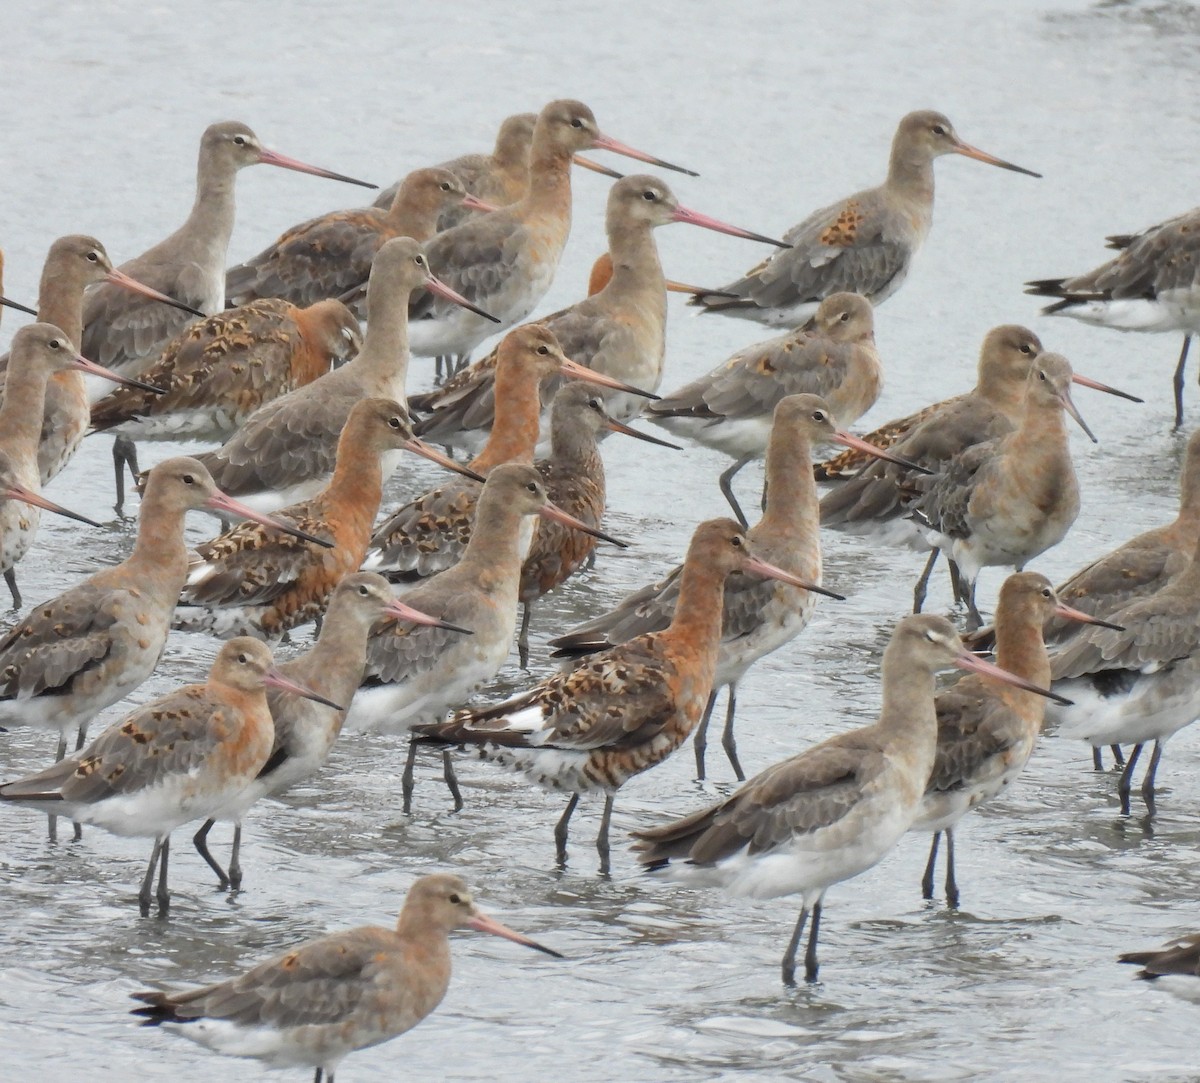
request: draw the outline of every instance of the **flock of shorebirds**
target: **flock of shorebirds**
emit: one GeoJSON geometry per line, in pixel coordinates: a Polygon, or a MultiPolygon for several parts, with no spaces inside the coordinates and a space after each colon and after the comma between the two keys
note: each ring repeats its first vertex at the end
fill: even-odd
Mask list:
{"type": "MultiPolygon", "coordinates": [[[[419,749],[436,748],[457,808],[463,806],[452,755],[462,745],[570,797],[554,832],[560,864],[581,795],[604,797],[597,847],[606,873],[613,799],[624,782],[664,761],[694,734],[699,777],[717,691],[729,688],[722,744],[742,786],[717,804],[636,833],[638,858],[649,871],[754,897],[801,895],[802,909],[781,965],[790,984],[807,924],[803,977],[813,982],[825,890],[872,867],[911,829],[933,836],[922,889],[932,899],[940,839],[946,842],[946,901],[957,906],[953,834],[958,820],[1020,776],[1047,718],[1123,765],[1118,792],[1128,812],[1132,772],[1145,744],[1154,746],[1142,792],[1151,809],[1162,746],[1200,710],[1200,432],[1188,444],[1178,519],[1134,538],[1057,586],[1024,566],[1065,537],[1081,507],[1068,437],[1075,385],[1131,397],[1080,375],[1025,327],[1005,324],[984,335],[975,387],[857,438],[845,430],[878,400],[884,375],[874,342],[874,308],[900,288],[931,226],[935,158],[952,153],[1036,177],[963,142],[945,115],[921,110],[899,121],[885,182],[816,211],[778,240],[688,210],[659,176],[617,174],[579,154],[600,149],[687,173],[604,135],[587,105],[563,99],[503,122],[494,150],[412,172],[367,208],[333,212],[296,226],[247,263],[227,269],[237,171],[263,163],[363,185],[268,150],[243,123],[214,123],[201,138],[195,206],[178,231],[118,269],[94,237],[64,236],[49,247],[34,322],[13,336],[0,412],[0,567],[19,611],[18,562],[33,547],[41,509],[87,521],[41,495],[90,432],[112,432],[118,511],[129,473],[141,495],[136,542],[128,558],[31,607],[0,639],[0,726],[36,726],[59,734],[54,765],[0,786],[0,801],[59,817],[154,841],[138,902],[166,915],[171,832],[200,822],[193,842],[224,888],[241,887],[241,823],[254,804],[320,772],[343,727],[412,735],[403,786],[408,811],[419,749]],[[898,622],[882,657],[880,716],[744,780],[733,735],[737,686],[754,662],[798,637],[823,594],[820,527],[900,538],[929,554],[910,615],[898,622]],[[701,522],[675,571],[551,643],[564,668],[505,702],[467,707],[517,646],[524,666],[533,604],[597,557],[606,497],[599,440],[611,430],[675,448],[627,423],[639,416],[734,459],[719,481],[736,517],[701,522]],[[668,290],[688,292],[695,307],[778,329],[687,386],[661,398],[668,290]],[[613,174],[607,209],[608,252],[597,261],[587,299],[527,324],[552,281],[570,231],[572,163],[613,174]],[[653,231],[682,222],[772,246],[767,259],[719,290],[666,280],[653,231]],[[133,711],[88,742],[87,723],[151,676],[173,626],[226,638],[205,683],[180,688],[133,711]],[[409,451],[454,472],[377,523],[384,484],[409,451]],[[920,607],[937,557],[944,554],[970,636],[920,607]],[[216,450],[139,470],[136,443],[207,439],[216,450]],[[739,468],[766,457],[761,519],[750,527],[733,488],[739,468]],[[976,600],[976,576],[984,566],[1013,566],[985,628],[976,600]],[[315,621],[320,633],[306,651],[277,666],[266,644],[315,621]],[[183,539],[187,512],[219,515],[226,531],[191,550],[183,539]],[[410,355],[436,358],[438,385],[423,395],[406,394],[410,355]],[[235,824],[232,854],[224,866],[207,847],[216,820],[235,824]],[[939,691],[934,676],[952,666],[969,674],[939,691]],[[501,331],[499,347],[471,363],[472,350],[501,331]],[[816,463],[817,450],[836,443],[845,451],[816,463]]],[[[437,1007],[449,983],[448,933],[467,926],[556,954],[480,913],[461,878],[445,873],[416,880],[394,930],[368,926],[310,941],[231,980],[186,992],[142,992],[138,1014],[223,1052],[312,1069],[328,1083],[345,1054],[405,1032],[437,1007]]],[[[1030,283],[1029,292],[1056,298],[1047,311],[1127,330],[1176,330],[1186,335],[1175,382],[1178,428],[1188,337],[1200,329],[1200,210],[1110,242],[1117,255],[1088,275],[1030,283]]],[[[1198,972],[1200,937],[1132,957],[1146,975],[1198,972]]]]}

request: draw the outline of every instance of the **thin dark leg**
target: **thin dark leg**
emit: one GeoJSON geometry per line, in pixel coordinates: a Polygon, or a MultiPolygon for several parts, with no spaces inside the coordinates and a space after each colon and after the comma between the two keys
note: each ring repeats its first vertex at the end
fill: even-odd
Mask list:
{"type": "Polygon", "coordinates": [[[1123,767],[1125,763],[1125,759],[1120,744],[1110,745],[1110,750],[1113,756],[1116,765],[1123,767]]]}
{"type": "Polygon", "coordinates": [[[734,494],[732,487],[733,478],[742,468],[758,456],[752,455],[747,455],[736,460],[733,465],[721,474],[719,480],[720,489],[743,528],[748,528],[748,522],[734,494]]]}
{"type": "Polygon", "coordinates": [[[1141,793],[1147,804],[1153,812],[1155,789],[1155,777],[1162,754],[1162,744],[1161,740],[1155,740],[1150,762],[1141,787],[1141,793]]]}
{"type": "Polygon", "coordinates": [[[914,601],[912,613],[916,614],[921,612],[926,598],[929,581],[932,573],[940,554],[940,549],[933,547],[923,571],[914,588],[913,597],[914,601]]]}
{"type": "Polygon", "coordinates": [[[1175,407],[1175,431],[1182,426],[1183,416],[1183,395],[1185,371],[1191,336],[1185,335],[1173,380],[1175,407]]]}
{"type": "Polygon", "coordinates": [[[127,464],[135,486],[139,469],[135,445],[132,439],[124,435],[118,435],[114,442],[112,452],[115,474],[116,498],[115,511],[122,516],[125,493],[124,480],[124,469],[127,464]]]}
{"type": "Polygon", "coordinates": [[[782,963],[782,979],[784,984],[788,986],[795,986],[795,960],[798,948],[808,917],[808,907],[803,907],[788,944],[782,963]]]}
{"type": "MultiPolygon", "coordinates": [[[[444,363],[445,359],[442,354],[435,356],[435,383],[440,384],[444,381],[444,363]]],[[[321,1083],[318,1079],[317,1083],[321,1083]]]]}
{"type": "Polygon", "coordinates": [[[215,819],[208,819],[195,834],[192,841],[196,850],[216,875],[219,882],[219,890],[226,890],[230,885],[230,878],[212,855],[207,844],[207,837],[215,823],[215,819]]]}
{"type": "MultiPolygon", "coordinates": [[[[51,843],[57,843],[57,816],[52,815],[48,817],[48,838],[51,843]]],[[[64,759],[66,752],[66,738],[65,733],[60,733],[60,739],[57,747],[55,759],[56,763],[64,759]]]]}
{"type": "Polygon", "coordinates": [[[161,849],[158,885],[156,895],[159,917],[165,917],[170,908],[170,894],[168,890],[168,871],[170,839],[169,835],[164,838],[161,849]]]}
{"type": "Polygon", "coordinates": [[[528,634],[531,616],[531,602],[525,602],[522,607],[523,612],[518,639],[519,663],[521,669],[528,670],[529,648],[528,634]]]}
{"type": "Polygon", "coordinates": [[[960,897],[955,874],[954,843],[953,828],[946,828],[946,872],[945,887],[947,903],[950,909],[958,909],[960,897]]]}
{"type": "Polygon", "coordinates": [[[555,826],[554,835],[556,846],[556,858],[559,866],[565,866],[567,857],[566,842],[567,842],[569,821],[579,802],[580,795],[575,792],[570,800],[562,816],[555,826]]]}
{"type": "MultiPolygon", "coordinates": [[[[78,727],[77,739],[75,747],[75,752],[81,751],[84,746],[86,739],[88,723],[86,721],[78,727]]],[[[78,822],[73,822],[73,836],[75,841],[79,841],[83,838],[82,824],[78,822]]]]}
{"type": "Polygon", "coordinates": [[[149,864],[138,895],[141,917],[149,916],[151,893],[155,874],[163,844],[163,838],[156,838],[154,844],[149,864]]]}
{"type": "Polygon", "coordinates": [[[1102,772],[1104,769],[1102,757],[1102,750],[1098,745],[1093,748],[1093,770],[1097,772],[1102,772]]]}
{"type": "Polygon", "coordinates": [[[315,1071],[314,1079],[313,1083],[322,1083],[322,1069],[318,1066],[315,1071]]]}
{"type": "Polygon", "coordinates": [[[1130,815],[1130,797],[1131,781],[1133,772],[1143,747],[1140,743],[1135,745],[1129,756],[1118,783],[1118,792],[1121,802],[1121,815],[1130,815]]]}
{"type": "Polygon", "coordinates": [[[10,568],[4,572],[4,579],[11,593],[14,610],[20,609],[23,604],[22,596],[19,590],[17,583],[14,569],[10,568]]]}
{"type": "Polygon", "coordinates": [[[415,740],[410,742],[406,763],[402,778],[403,811],[406,815],[411,813],[412,798],[414,787],[414,770],[417,751],[417,744],[415,740]]]}
{"type": "Polygon", "coordinates": [[[455,356],[454,363],[454,374],[457,375],[457,373],[468,367],[470,363],[471,355],[469,351],[468,353],[455,356]]]}
{"type": "Polygon", "coordinates": [[[924,899],[931,900],[934,896],[934,879],[941,832],[934,832],[932,837],[930,851],[922,881],[922,895],[924,899]]]}
{"type": "Polygon", "coordinates": [[[609,793],[606,797],[600,827],[596,841],[596,845],[600,858],[599,872],[603,875],[608,875],[610,871],[610,857],[609,832],[612,813],[615,797],[609,793]]]}
{"type": "Polygon", "coordinates": [[[822,904],[819,902],[814,905],[812,912],[812,918],[805,958],[805,980],[809,983],[816,983],[818,971],[817,944],[822,908],[822,904]]]}
{"type": "Polygon", "coordinates": [[[738,758],[736,744],[734,736],[734,723],[736,711],[736,683],[728,685],[728,695],[725,728],[723,732],[722,743],[728,759],[735,772],[738,781],[745,781],[745,775],[738,758]]]}
{"type": "Polygon", "coordinates": [[[718,691],[714,688],[706,703],[705,709],[694,736],[694,749],[696,761],[697,779],[702,781],[706,778],[705,761],[707,742],[707,731],[718,691]]]}
{"type": "Polygon", "coordinates": [[[948,564],[954,601],[956,605],[966,604],[967,598],[967,590],[962,573],[956,562],[948,558],[948,564]]]}
{"type": "Polygon", "coordinates": [[[228,873],[231,890],[237,891],[241,888],[243,877],[243,872],[240,862],[240,851],[242,835],[242,823],[238,820],[235,825],[231,855],[228,873]]]}
{"type": "Polygon", "coordinates": [[[443,774],[444,780],[454,800],[454,812],[462,811],[464,804],[459,787],[451,756],[451,749],[448,747],[443,750],[443,774]]]}

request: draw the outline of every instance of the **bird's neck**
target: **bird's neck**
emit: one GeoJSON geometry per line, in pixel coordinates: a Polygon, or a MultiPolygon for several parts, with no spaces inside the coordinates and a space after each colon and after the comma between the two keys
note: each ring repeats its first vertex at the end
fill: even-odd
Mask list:
{"type": "Polygon", "coordinates": [[[206,159],[202,156],[198,167],[196,195],[192,209],[178,235],[205,247],[214,259],[218,258],[223,269],[235,221],[235,191],[236,171],[227,164],[206,159]]]}
{"type": "Polygon", "coordinates": [[[694,650],[703,653],[711,652],[714,665],[722,627],[725,578],[703,561],[687,560],[681,573],[679,597],[671,623],[664,635],[673,640],[684,640],[694,650]]]}
{"type": "Polygon", "coordinates": [[[506,584],[511,585],[515,602],[520,566],[525,556],[525,533],[522,528],[525,515],[506,505],[486,504],[481,500],[477,505],[471,535],[457,568],[487,592],[506,584]]]}
{"type": "Polygon", "coordinates": [[[482,474],[501,464],[511,462],[532,463],[539,436],[541,401],[538,375],[525,368],[515,371],[507,366],[500,365],[497,369],[495,383],[495,419],[486,443],[477,456],[469,463],[472,469],[482,474]]]}
{"type": "Polygon", "coordinates": [[[907,201],[931,209],[934,199],[934,175],[932,159],[924,155],[906,154],[900,146],[893,146],[886,185],[889,192],[907,201]]]}
{"type": "Polygon", "coordinates": [[[930,769],[932,766],[932,750],[936,743],[935,678],[931,671],[923,667],[913,666],[909,660],[899,656],[899,652],[885,650],[882,665],[882,702],[877,728],[886,735],[898,738],[902,741],[916,734],[927,736],[930,744],[930,769]]]}
{"type": "MultiPolygon", "coordinates": [[[[1051,677],[1049,654],[1043,639],[1041,623],[1026,611],[1010,615],[1001,613],[995,623],[996,635],[996,662],[1000,667],[1042,687],[1048,687],[1051,677]]],[[[1040,729],[1044,714],[1046,697],[999,682],[988,682],[996,687],[998,695],[1019,716],[1032,722],[1040,729]]]]}
{"type": "Polygon", "coordinates": [[[393,203],[386,216],[386,221],[390,235],[396,237],[409,237],[423,244],[435,235],[439,211],[437,207],[429,207],[424,202],[399,195],[393,203]]]}
{"type": "Polygon", "coordinates": [[[347,426],[338,442],[333,474],[325,491],[330,511],[341,525],[352,526],[354,520],[365,520],[366,534],[376,515],[382,498],[383,476],[382,460],[384,452],[364,434],[347,426]]]}
{"type": "Polygon", "coordinates": [[[141,589],[153,591],[156,584],[162,583],[162,593],[174,599],[179,593],[187,576],[188,564],[188,553],[184,538],[184,510],[162,506],[152,497],[143,499],[139,517],[137,538],[132,552],[125,562],[131,580],[141,589]]]}
{"type": "Polygon", "coordinates": [[[19,480],[28,485],[30,477],[38,477],[36,462],[43,420],[48,373],[40,366],[13,366],[10,361],[0,414],[0,435],[6,442],[6,446],[19,480]],[[30,476],[30,463],[34,468],[30,476]]]}
{"type": "MultiPolygon", "coordinates": [[[[292,661],[279,666],[285,675],[300,681],[321,695],[343,705],[347,705],[362,680],[370,623],[354,616],[336,613],[332,608],[325,615],[317,641],[309,650],[292,661]]],[[[306,708],[329,709],[310,701],[305,704],[306,708]]]]}
{"type": "Polygon", "coordinates": [[[80,348],[82,332],[84,285],[79,275],[72,273],[72,269],[62,270],[47,265],[43,272],[39,287],[37,321],[55,325],[65,333],[76,350],[80,348]]]}
{"type": "Polygon", "coordinates": [[[408,332],[408,314],[409,292],[403,292],[384,295],[378,287],[373,290],[368,283],[367,304],[368,321],[362,348],[357,358],[349,364],[374,372],[390,374],[399,388],[405,387],[409,355],[408,332]]]}
{"type": "Polygon", "coordinates": [[[528,193],[522,203],[526,209],[549,210],[563,214],[569,223],[571,207],[571,154],[555,146],[541,145],[535,140],[531,156],[528,193]]]}
{"type": "Polygon", "coordinates": [[[622,294],[648,292],[661,295],[665,309],[665,280],[651,226],[643,222],[632,226],[618,229],[614,228],[609,231],[609,248],[613,266],[612,278],[605,292],[609,294],[622,294]]]}
{"type": "Polygon", "coordinates": [[[755,536],[766,533],[791,539],[794,543],[815,539],[819,518],[819,500],[813,472],[810,466],[812,459],[811,441],[800,431],[785,432],[782,425],[773,429],[766,457],[766,506],[760,523],[755,527],[755,536]]]}

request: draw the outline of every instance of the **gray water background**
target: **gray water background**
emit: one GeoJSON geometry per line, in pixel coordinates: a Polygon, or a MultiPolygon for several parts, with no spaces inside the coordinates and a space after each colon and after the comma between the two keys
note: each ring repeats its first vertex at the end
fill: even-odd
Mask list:
{"type": "MultiPolygon", "coordinates": [[[[1080,370],[1146,396],[1140,407],[1081,391],[1076,399],[1102,443],[1073,437],[1084,508],[1069,539],[1035,566],[1056,579],[1134,533],[1173,516],[1183,436],[1168,432],[1176,336],[1131,336],[1038,317],[1023,280],[1084,270],[1102,260],[1105,234],[1138,229],[1195,205],[1200,13],[1193,4],[1005,1],[904,3],[479,4],[144,3],[99,1],[11,6],[4,16],[5,167],[0,173],[7,294],[32,303],[46,246],[63,232],[94,232],[120,262],[176,228],[190,206],[197,136],[213,119],[242,118],[281,151],[386,184],[410,169],[490,144],[499,119],[563,95],[588,101],[606,132],[700,171],[701,179],[666,178],[687,205],[776,235],[817,206],[881,179],[895,122],[910,108],[941,108],[969,142],[1046,174],[1039,182],[956,158],[939,162],[935,229],[906,286],[877,315],[888,385],[863,427],[971,386],[980,337],[997,322],[1026,322],[1080,370]]],[[[1119,816],[1111,777],[1094,775],[1081,747],[1048,737],[1019,785],[962,825],[959,913],[918,896],[927,839],[912,835],[873,871],[828,893],[820,986],[783,990],[776,966],[795,915],[794,900],[751,903],[645,881],[621,844],[627,830],[691,810],[729,789],[730,772],[713,745],[709,786],[694,784],[691,747],[623,790],[617,803],[613,878],[598,879],[592,843],[599,803],[580,807],[568,869],[555,870],[550,830],[563,802],[485,764],[462,762],[468,808],[455,816],[430,763],[420,774],[415,815],[400,815],[401,742],[349,736],[319,779],[255,813],[247,824],[245,892],[219,895],[180,830],[172,863],[174,906],[169,922],[139,919],[133,897],[150,845],[90,830],[82,844],[47,845],[42,817],[12,809],[0,816],[0,1078],[6,1080],[303,1079],[224,1059],[128,1020],[128,993],[153,980],[181,983],[221,978],[310,935],[391,918],[414,876],[440,868],[462,870],[485,906],[567,954],[561,963],[479,935],[457,938],[452,989],[436,1015],[398,1041],[351,1057],[338,1078],[483,1080],[990,1079],[1182,1080],[1200,1078],[1195,1007],[1115,966],[1115,954],[1197,928],[1200,732],[1189,730],[1169,744],[1156,820],[1119,816]]],[[[823,604],[801,639],[757,666],[741,687],[741,749],[751,773],[875,712],[878,658],[892,622],[905,612],[920,558],[833,535],[826,537],[826,581],[850,600],[823,604]]],[[[534,670],[547,670],[542,642],[674,564],[696,520],[726,512],[714,480],[726,460],[705,450],[672,453],[614,439],[607,445],[611,531],[636,540],[538,607],[534,670]]],[[[361,200],[350,188],[265,168],[243,172],[231,262],[252,254],[297,220],[361,200]]],[[[20,575],[28,600],[46,598],[130,548],[131,525],[86,532],[50,518],[20,575]]],[[[752,324],[695,316],[672,299],[665,388],[678,386],[763,334],[752,324]]],[[[668,275],[716,286],[761,259],[762,247],[675,225],[657,234],[668,275]]],[[[603,239],[604,180],[578,173],[574,232],[545,312],[578,299],[603,239]]],[[[49,491],[82,512],[111,520],[109,440],[96,437],[49,491]]],[[[136,703],[204,674],[215,643],[179,634],[136,703]]],[[[50,755],[50,735],[14,731],[0,742],[0,776],[32,771],[50,755]]],[[[393,482],[388,507],[436,478],[420,467],[393,482]]],[[[494,692],[524,687],[513,657],[494,692]]],[[[985,571],[979,596],[989,605],[1002,574],[985,571]]],[[[1194,380],[1189,380],[1189,427],[1200,415],[1194,380]]],[[[428,363],[414,362],[412,387],[428,383],[428,363]]],[[[747,469],[740,490],[751,495],[760,475],[747,469]]],[[[147,462],[180,449],[148,446],[147,462]]],[[[22,322],[6,313],[3,340],[22,322]]],[[[932,607],[950,605],[939,582],[932,607]]],[[[189,536],[212,533],[198,516],[189,536]]]]}

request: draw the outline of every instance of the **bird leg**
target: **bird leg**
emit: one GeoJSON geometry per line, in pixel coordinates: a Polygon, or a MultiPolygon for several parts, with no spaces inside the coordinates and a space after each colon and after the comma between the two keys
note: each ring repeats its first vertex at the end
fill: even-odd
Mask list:
{"type": "Polygon", "coordinates": [[[953,828],[947,828],[945,832],[947,845],[946,856],[946,870],[945,887],[947,904],[950,909],[958,909],[960,897],[955,875],[954,846],[953,828]]]}
{"type": "Polygon", "coordinates": [[[976,604],[976,581],[966,581],[965,577],[958,573],[963,580],[963,584],[968,613],[968,628],[972,631],[978,630],[984,623],[976,604]]]}
{"type": "Polygon", "coordinates": [[[1140,743],[1135,745],[1122,772],[1118,785],[1118,793],[1120,797],[1122,815],[1130,815],[1130,791],[1132,774],[1141,752],[1143,745],[1140,743]]]}
{"type": "Polygon", "coordinates": [[[323,1075],[321,1067],[316,1067],[313,1083],[322,1083],[322,1075],[323,1075]]]}
{"type": "Polygon", "coordinates": [[[228,872],[230,887],[233,891],[240,891],[243,877],[243,872],[240,862],[240,851],[242,831],[242,825],[240,820],[235,823],[234,835],[228,872]]]}
{"type": "Polygon", "coordinates": [[[1093,761],[1093,770],[1096,772],[1102,772],[1104,769],[1102,757],[1102,749],[1098,746],[1094,746],[1092,751],[1093,761]]]}
{"type": "Polygon", "coordinates": [[[519,665],[521,669],[528,671],[529,647],[528,634],[531,616],[531,602],[525,602],[522,607],[523,613],[518,639],[519,665]]]}
{"type": "Polygon", "coordinates": [[[17,584],[15,573],[15,569],[11,568],[4,572],[4,579],[12,597],[13,604],[12,608],[15,610],[22,608],[23,600],[17,584]]]}
{"type": "MultiPolygon", "coordinates": [[[[77,739],[75,747],[76,754],[83,749],[86,739],[88,722],[84,721],[78,728],[77,739]]],[[[82,824],[77,821],[73,823],[73,837],[75,841],[79,841],[83,838],[82,824]]],[[[60,756],[59,759],[64,758],[60,756]]]]}
{"type": "Polygon", "coordinates": [[[454,812],[462,811],[464,804],[459,787],[451,756],[451,749],[447,746],[443,751],[443,774],[444,780],[454,800],[454,812]]]}
{"type": "Polygon", "coordinates": [[[710,693],[702,716],[694,735],[694,749],[696,761],[697,780],[702,781],[706,778],[705,765],[705,759],[707,744],[707,730],[718,691],[714,688],[710,693]]]}
{"type": "Polygon", "coordinates": [[[196,850],[216,875],[219,882],[219,890],[226,890],[230,885],[231,879],[212,855],[207,844],[207,837],[215,823],[215,819],[207,819],[193,837],[193,843],[196,850]]]}
{"type": "Polygon", "coordinates": [[[808,907],[803,906],[799,918],[795,926],[782,962],[782,979],[784,984],[788,986],[795,986],[795,959],[798,948],[808,917],[808,907]]]}
{"type": "MultiPolygon", "coordinates": [[[[58,817],[54,815],[48,816],[48,840],[52,843],[57,843],[57,821],[58,817]]],[[[66,737],[65,732],[60,732],[60,739],[56,750],[55,763],[59,762],[65,758],[66,750],[66,737]]]]}
{"type": "Polygon", "coordinates": [[[1175,419],[1174,430],[1181,429],[1183,416],[1183,394],[1185,370],[1190,343],[1191,335],[1187,334],[1184,339],[1173,379],[1175,409],[1175,419]]]}
{"type": "Polygon", "coordinates": [[[406,816],[411,813],[412,796],[414,788],[414,770],[417,751],[417,744],[415,740],[410,740],[410,745],[402,778],[403,812],[406,816]]]}
{"type": "Polygon", "coordinates": [[[568,803],[563,815],[557,823],[554,832],[556,847],[556,859],[560,867],[565,866],[567,858],[566,844],[568,835],[568,828],[569,822],[579,802],[580,797],[579,793],[574,793],[568,803]]]}
{"type": "Polygon", "coordinates": [[[805,958],[805,980],[809,983],[816,983],[818,971],[817,942],[822,909],[822,904],[818,901],[814,906],[812,912],[812,918],[805,958]]]}
{"type": "Polygon", "coordinates": [[[1114,759],[1115,765],[1123,767],[1125,763],[1125,759],[1119,744],[1113,744],[1109,746],[1114,759]]]}
{"type": "Polygon", "coordinates": [[[1141,787],[1141,793],[1152,815],[1154,811],[1155,779],[1156,773],[1162,754],[1162,741],[1156,739],[1149,765],[1141,787]]]}
{"type": "Polygon", "coordinates": [[[159,874],[156,896],[158,904],[158,917],[166,917],[170,904],[170,894],[167,887],[170,838],[168,834],[163,840],[161,848],[159,874]]]}
{"type": "Polygon", "coordinates": [[[124,483],[124,467],[128,465],[135,487],[139,470],[135,442],[129,437],[122,434],[117,436],[114,442],[112,452],[115,473],[116,503],[113,509],[122,517],[125,492],[124,483]]]}
{"type": "Polygon", "coordinates": [[[746,465],[758,457],[752,454],[743,456],[735,461],[727,470],[721,473],[719,480],[719,487],[733,511],[735,516],[744,529],[748,527],[748,522],[732,489],[732,482],[735,475],[746,465]]]}
{"type": "Polygon", "coordinates": [[[934,832],[932,836],[930,851],[922,882],[922,898],[929,900],[933,899],[934,895],[933,885],[941,832],[934,832]]]}
{"type": "Polygon", "coordinates": [[[924,604],[931,575],[940,554],[940,549],[935,546],[932,549],[923,571],[914,588],[913,596],[914,601],[912,613],[916,614],[921,612],[924,604]]]}
{"type": "Polygon", "coordinates": [[[435,355],[435,384],[439,385],[443,382],[450,367],[449,358],[443,355],[435,355]]]}
{"type": "Polygon", "coordinates": [[[615,796],[609,793],[606,797],[599,831],[596,840],[596,847],[600,857],[600,874],[607,876],[610,872],[610,859],[609,830],[615,796]]]}
{"type": "Polygon", "coordinates": [[[141,917],[149,917],[151,892],[155,873],[164,841],[163,837],[156,837],[149,864],[140,889],[138,897],[141,917]]]}
{"type": "Polygon", "coordinates": [[[739,782],[745,781],[745,775],[738,759],[733,727],[736,710],[736,682],[728,685],[728,694],[726,718],[722,741],[723,748],[739,782]]]}

